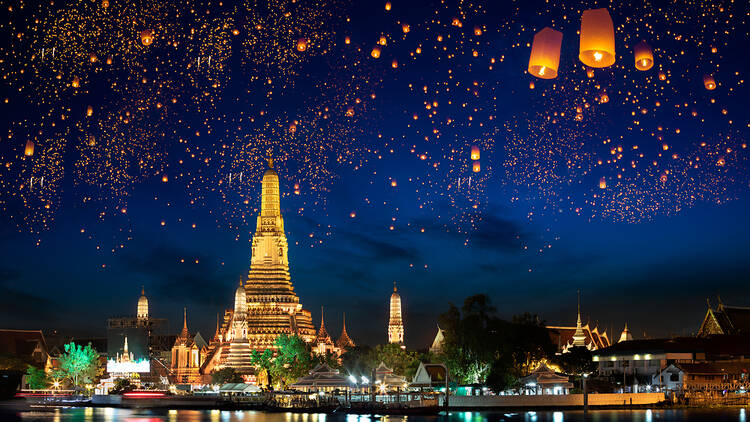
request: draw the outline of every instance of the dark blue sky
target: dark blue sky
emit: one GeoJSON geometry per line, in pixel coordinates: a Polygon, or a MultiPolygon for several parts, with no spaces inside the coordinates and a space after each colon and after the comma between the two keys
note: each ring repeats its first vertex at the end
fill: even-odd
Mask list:
{"type": "MultiPolygon", "coordinates": [[[[194,19],[215,18],[240,31],[228,47],[183,34],[176,54],[161,44],[176,23],[145,12],[142,26],[158,28],[153,48],[115,53],[116,72],[94,71],[61,54],[62,68],[82,77],[86,95],[42,83],[45,62],[29,61],[38,76],[17,72],[16,64],[45,46],[71,42],[5,37],[2,95],[10,100],[0,105],[0,171],[0,195],[4,224],[0,246],[0,326],[56,330],[90,336],[104,335],[106,317],[133,314],[141,285],[145,285],[153,316],[169,318],[173,332],[181,327],[182,308],[187,306],[190,329],[213,335],[216,314],[231,306],[235,284],[249,270],[249,242],[254,226],[266,149],[279,158],[292,283],[317,325],[324,305],[327,329],[337,337],[346,311],[348,332],[357,343],[385,342],[389,294],[395,280],[402,295],[408,347],[428,347],[441,311],[475,293],[488,293],[503,317],[530,311],[552,324],[575,324],[576,289],[581,289],[584,318],[618,335],[626,321],[637,337],[693,333],[703,318],[706,298],[720,294],[725,303],[750,306],[748,283],[748,190],[746,57],[738,53],[748,41],[747,5],[690,5],[662,10],[618,3],[546,2],[394,2],[390,12],[379,2],[338,2],[321,10],[294,9],[294,23],[256,30],[253,22],[273,13],[201,1],[194,19]],[[609,6],[616,28],[618,63],[589,79],[577,59],[580,9],[609,6]],[[525,73],[533,34],[547,24],[565,32],[558,79],[544,82],[525,73]],[[225,58],[221,71],[206,80],[179,60],[202,54],[225,58]],[[631,45],[642,38],[654,45],[656,66],[646,73],[633,70],[631,45]],[[158,114],[143,111],[143,104],[168,103],[172,95],[187,106],[158,114]],[[468,151],[473,144],[482,148],[481,172],[472,172],[468,151]],[[47,191],[27,195],[30,177],[48,177],[47,191]],[[23,143],[39,129],[35,156],[22,159],[23,143]],[[701,77],[710,72],[720,81],[716,91],[704,90],[701,77]],[[388,39],[378,60],[369,53],[381,35],[388,39]],[[312,46],[304,54],[292,51],[303,34],[312,46]],[[93,117],[78,117],[77,110],[96,103],[93,117]],[[75,146],[95,132],[97,146],[75,146]],[[228,185],[228,175],[242,171],[244,181],[228,185]],[[122,128],[123,115],[134,120],[122,128]],[[109,162],[121,150],[125,158],[109,162]]],[[[54,10],[41,8],[23,16],[56,16],[54,10]]],[[[88,48],[106,51],[105,41],[94,40],[88,48]]],[[[39,33],[57,33],[42,18],[39,33]]],[[[13,25],[4,25],[3,36],[14,32],[13,25]]],[[[25,22],[11,13],[7,22],[25,22]]]]}

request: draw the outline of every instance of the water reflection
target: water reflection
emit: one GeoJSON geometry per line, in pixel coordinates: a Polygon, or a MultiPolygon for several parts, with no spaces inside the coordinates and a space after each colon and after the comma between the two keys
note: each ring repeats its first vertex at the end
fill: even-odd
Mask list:
{"type": "Polygon", "coordinates": [[[409,416],[322,414],[268,413],[255,411],[195,410],[170,410],[95,408],[60,408],[56,409],[38,409],[6,415],[0,413],[0,421],[10,420],[52,422],[176,422],[499,422],[674,422],[686,420],[694,421],[732,421],[747,422],[746,408],[706,409],[644,409],[622,410],[592,410],[585,414],[580,410],[562,411],[486,412],[451,412],[449,416],[409,416]]]}

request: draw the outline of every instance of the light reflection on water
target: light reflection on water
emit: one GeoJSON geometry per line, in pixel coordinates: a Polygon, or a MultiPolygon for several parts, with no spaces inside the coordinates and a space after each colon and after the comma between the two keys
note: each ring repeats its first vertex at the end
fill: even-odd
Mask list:
{"type": "Polygon", "coordinates": [[[451,412],[449,416],[407,416],[277,413],[269,413],[253,411],[199,410],[162,410],[99,408],[58,408],[56,409],[37,409],[15,413],[0,413],[0,421],[41,422],[246,422],[494,422],[674,422],[686,420],[695,421],[720,421],[747,422],[746,408],[702,409],[646,409],[624,410],[593,410],[585,414],[581,410],[559,411],[521,411],[451,412]]]}

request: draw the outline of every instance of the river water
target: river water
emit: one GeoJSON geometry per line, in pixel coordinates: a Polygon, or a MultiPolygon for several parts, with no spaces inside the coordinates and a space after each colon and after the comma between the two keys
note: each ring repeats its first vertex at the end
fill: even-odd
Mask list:
{"type": "Polygon", "coordinates": [[[87,422],[279,422],[492,422],[500,421],[548,422],[626,422],[721,421],[746,422],[750,409],[742,408],[696,409],[649,409],[627,410],[593,410],[585,414],[581,411],[547,411],[499,412],[495,411],[481,412],[451,412],[449,416],[372,416],[368,415],[268,413],[253,411],[187,410],[157,410],[102,408],[59,408],[0,412],[0,421],[87,422]]]}

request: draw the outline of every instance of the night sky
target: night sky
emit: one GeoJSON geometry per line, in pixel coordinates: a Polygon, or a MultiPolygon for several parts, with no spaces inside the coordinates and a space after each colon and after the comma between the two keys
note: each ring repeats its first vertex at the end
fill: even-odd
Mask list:
{"type": "Polygon", "coordinates": [[[750,27],[748,2],[553,2],[529,1],[503,2],[355,1],[176,1],[168,7],[154,0],[72,0],[38,4],[11,0],[0,14],[0,207],[0,327],[56,330],[82,336],[104,336],[106,318],[133,314],[143,284],[154,316],[168,318],[173,332],[181,328],[182,308],[187,306],[189,328],[211,337],[217,313],[232,305],[235,285],[249,270],[251,238],[260,201],[260,178],[270,151],[280,176],[293,286],[318,326],[323,305],[328,331],[338,337],[344,311],[349,335],[359,344],[385,343],[388,303],[394,280],[403,298],[406,346],[426,349],[435,334],[438,314],[472,294],[488,293],[503,317],[530,311],[553,325],[575,324],[576,290],[581,289],[583,318],[618,336],[626,321],[637,338],[694,334],[703,318],[707,299],[750,307],[747,209],[750,172],[746,144],[750,127],[745,78],[750,27]],[[581,11],[606,6],[615,24],[616,64],[589,75],[577,57],[581,11]],[[564,32],[558,78],[539,80],[526,72],[533,35],[547,25],[564,32]],[[654,49],[654,67],[645,72],[634,69],[632,46],[643,39],[654,49]],[[472,171],[471,146],[481,151],[479,172],[472,171]],[[716,89],[705,89],[704,74],[715,78],[716,89]],[[23,155],[28,140],[34,141],[34,155],[23,155]]]}

